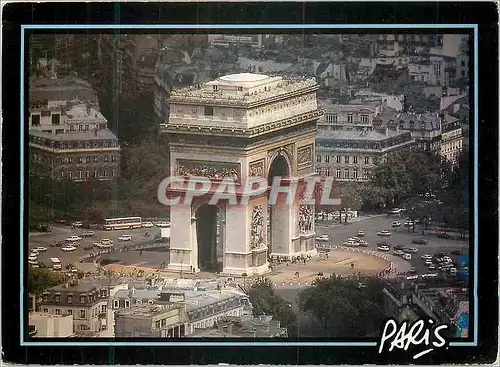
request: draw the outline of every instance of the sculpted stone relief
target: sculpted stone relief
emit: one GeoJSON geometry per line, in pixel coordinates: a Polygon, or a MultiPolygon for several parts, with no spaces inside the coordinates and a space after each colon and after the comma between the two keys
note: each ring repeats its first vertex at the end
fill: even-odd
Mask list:
{"type": "MultiPolygon", "coordinates": [[[[299,207],[298,216],[298,226],[299,234],[309,233],[313,230],[314,210],[313,205],[302,205],[302,203],[299,207]]],[[[304,192],[301,196],[301,202],[309,200],[312,198],[312,194],[307,194],[304,192]]]]}
{"type": "Polygon", "coordinates": [[[297,156],[298,156],[297,161],[299,165],[307,164],[312,162],[313,150],[313,149],[312,145],[307,145],[309,146],[299,148],[297,156]]]}
{"type": "Polygon", "coordinates": [[[193,176],[209,178],[214,179],[218,179],[231,178],[235,180],[239,180],[240,175],[239,168],[235,165],[220,163],[204,162],[200,162],[178,161],[177,166],[177,174],[181,176],[188,176],[193,177],[193,176]]]}
{"type": "Polygon", "coordinates": [[[268,151],[268,164],[271,164],[272,162],[271,160],[275,158],[279,152],[286,152],[286,154],[289,158],[292,170],[293,170],[294,156],[294,145],[293,143],[285,146],[268,151]]]}
{"type": "Polygon", "coordinates": [[[251,245],[251,249],[256,249],[260,248],[265,247],[264,233],[265,229],[264,224],[263,209],[262,205],[256,205],[253,209],[252,213],[251,224],[251,234],[250,239],[251,245]]]}
{"type": "Polygon", "coordinates": [[[265,177],[265,172],[264,161],[262,158],[262,160],[250,163],[249,168],[249,176],[252,177],[265,177]]]}

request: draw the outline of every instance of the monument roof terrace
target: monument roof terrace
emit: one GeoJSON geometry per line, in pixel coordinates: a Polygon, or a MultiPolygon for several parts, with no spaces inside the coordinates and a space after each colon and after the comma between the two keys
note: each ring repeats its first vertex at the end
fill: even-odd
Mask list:
{"type": "Polygon", "coordinates": [[[302,77],[294,78],[289,78],[247,73],[242,73],[223,76],[214,81],[209,82],[199,87],[191,86],[191,87],[178,90],[172,90],[170,98],[170,104],[220,105],[225,106],[247,107],[267,103],[287,97],[296,94],[315,91],[320,87],[314,78],[306,78],[302,77]]]}

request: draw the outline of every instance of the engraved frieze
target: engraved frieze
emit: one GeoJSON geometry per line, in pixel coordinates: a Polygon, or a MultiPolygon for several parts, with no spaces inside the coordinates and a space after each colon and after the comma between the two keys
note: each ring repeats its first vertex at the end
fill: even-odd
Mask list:
{"type": "Polygon", "coordinates": [[[178,161],[177,163],[177,173],[179,176],[198,177],[203,177],[213,179],[219,179],[230,178],[235,180],[239,180],[240,176],[239,164],[195,161],[178,161]]]}
{"type": "Polygon", "coordinates": [[[298,149],[297,157],[297,161],[298,165],[303,165],[307,164],[312,163],[313,151],[313,146],[311,145],[307,145],[309,146],[302,147],[298,149]]]}
{"type": "Polygon", "coordinates": [[[265,162],[263,158],[262,160],[251,162],[249,166],[249,176],[252,177],[265,177],[265,162]]]}

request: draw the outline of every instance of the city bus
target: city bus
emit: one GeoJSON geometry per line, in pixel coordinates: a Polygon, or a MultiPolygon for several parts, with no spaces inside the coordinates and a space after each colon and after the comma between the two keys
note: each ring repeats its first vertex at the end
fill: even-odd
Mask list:
{"type": "Polygon", "coordinates": [[[142,222],[141,217],[128,217],[124,218],[117,218],[105,219],[104,230],[130,229],[142,228],[142,222]]]}

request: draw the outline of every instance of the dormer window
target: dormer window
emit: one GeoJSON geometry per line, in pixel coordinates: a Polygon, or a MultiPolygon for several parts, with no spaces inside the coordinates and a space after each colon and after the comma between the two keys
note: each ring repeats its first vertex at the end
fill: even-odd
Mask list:
{"type": "Polygon", "coordinates": [[[217,85],[213,85],[213,91],[218,91],[219,90],[219,86],[217,85]]]}
{"type": "Polygon", "coordinates": [[[243,92],[243,87],[239,86],[237,87],[237,91],[241,92],[242,90],[243,92]]]}

